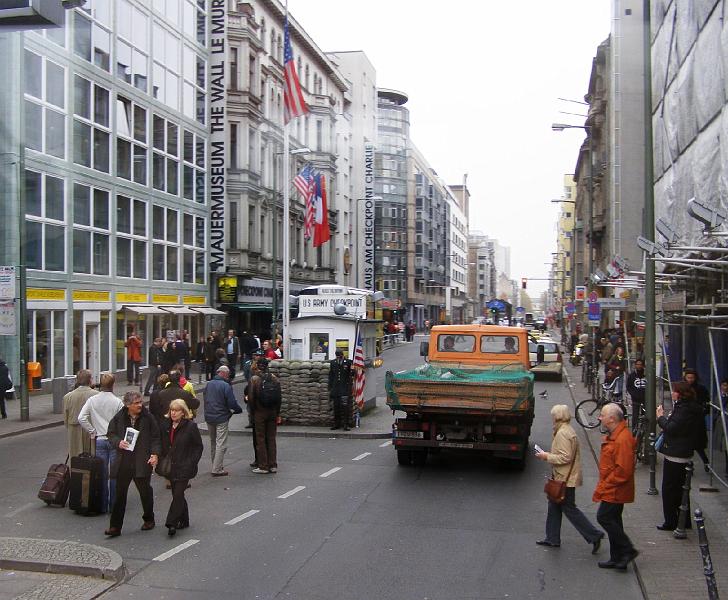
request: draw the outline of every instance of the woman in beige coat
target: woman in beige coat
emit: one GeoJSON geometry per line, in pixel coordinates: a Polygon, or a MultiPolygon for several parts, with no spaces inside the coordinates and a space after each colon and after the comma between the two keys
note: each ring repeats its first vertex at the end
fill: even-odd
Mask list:
{"type": "Polygon", "coordinates": [[[554,479],[558,481],[567,481],[565,501],[560,505],[549,500],[546,527],[546,538],[535,543],[546,546],[557,547],[561,545],[560,535],[562,515],[565,515],[587,542],[593,546],[592,554],[597,554],[604,533],[595,527],[575,505],[575,487],[582,485],[582,476],[579,441],[575,432],[570,425],[571,416],[567,405],[554,405],[550,411],[553,420],[554,434],[550,452],[537,452],[535,457],[552,465],[554,479]]]}

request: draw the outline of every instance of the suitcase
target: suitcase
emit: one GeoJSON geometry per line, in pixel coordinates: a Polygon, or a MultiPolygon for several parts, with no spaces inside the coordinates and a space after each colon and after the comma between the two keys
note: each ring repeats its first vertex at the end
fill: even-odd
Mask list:
{"type": "Polygon", "coordinates": [[[87,453],[83,453],[71,458],[70,492],[69,499],[69,508],[78,514],[86,516],[100,514],[104,511],[102,505],[102,491],[104,463],[102,459],[87,453]]]}
{"type": "Polygon", "coordinates": [[[68,455],[65,463],[51,465],[38,493],[38,497],[50,506],[57,506],[61,507],[65,506],[69,494],[70,482],[70,470],[68,466],[68,455]]]}

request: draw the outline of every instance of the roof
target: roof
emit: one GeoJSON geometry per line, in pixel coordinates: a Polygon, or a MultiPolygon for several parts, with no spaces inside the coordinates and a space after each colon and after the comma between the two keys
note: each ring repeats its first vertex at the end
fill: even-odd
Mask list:
{"type": "Polygon", "coordinates": [[[434,333],[482,333],[512,335],[526,335],[527,329],[520,327],[498,326],[492,325],[441,325],[432,327],[431,331],[434,333]]]}

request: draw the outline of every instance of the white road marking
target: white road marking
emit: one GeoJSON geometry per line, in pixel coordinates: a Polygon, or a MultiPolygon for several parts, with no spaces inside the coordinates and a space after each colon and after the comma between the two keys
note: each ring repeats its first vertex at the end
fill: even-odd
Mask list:
{"type": "Polygon", "coordinates": [[[363,459],[372,454],[370,453],[372,452],[365,452],[352,459],[352,461],[358,461],[363,459]]]}
{"type": "Polygon", "coordinates": [[[318,476],[321,478],[325,478],[341,470],[341,467],[335,467],[318,476]]]}
{"type": "Polygon", "coordinates": [[[153,557],[153,561],[163,561],[193,545],[197,544],[201,540],[191,539],[154,558],[153,557]]]}
{"type": "Polygon", "coordinates": [[[14,510],[4,515],[5,517],[10,518],[14,517],[22,511],[37,505],[37,503],[35,502],[30,502],[26,504],[21,506],[14,510]]]}
{"type": "Polygon", "coordinates": [[[306,486],[297,486],[297,487],[277,497],[280,499],[285,499],[305,489],[306,486]]]}
{"type": "Polygon", "coordinates": [[[391,440],[389,440],[379,445],[379,447],[385,447],[391,445],[391,440]]]}
{"type": "Polygon", "coordinates": [[[226,525],[233,525],[256,514],[261,511],[253,509],[234,518],[224,523],[226,525]]]}

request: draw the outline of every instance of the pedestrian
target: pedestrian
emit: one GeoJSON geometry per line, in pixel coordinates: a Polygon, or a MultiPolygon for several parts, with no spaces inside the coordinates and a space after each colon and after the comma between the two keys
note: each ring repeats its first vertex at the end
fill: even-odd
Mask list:
{"type": "Polygon", "coordinates": [[[121,535],[125,512],[129,485],[133,480],[140,496],[143,512],[142,532],[155,528],[153,490],[150,482],[152,470],[157,464],[161,448],[159,427],[156,420],[143,405],[141,394],[135,391],[125,393],[123,400],[123,407],[113,418],[109,424],[108,434],[110,443],[117,451],[113,465],[111,476],[116,479],[116,492],[109,527],[104,533],[111,538],[121,535]]]}
{"type": "MultiPolygon", "coordinates": [[[[665,417],[663,405],[657,407],[657,421],[662,430],[663,441],[658,451],[664,456],[661,489],[664,521],[656,529],[673,531],[677,528],[679,512],[686,475],[685,467],[691,460],[694,451],[702,444],[704,431],[703,409],[695,394],[695,389],[688,382],[677,382],[673,387],[672,395],[673,407],[669,415],[665,417]]],[[[688,499],[686,528],[690,528],[690,503],[688,499]]]]}
{"type": "Polygon", "coordinates": [[[75,388],[63,397],[64,424],[67,432],[67,447],[69,456],[77,456],[82,453],[92,453],[93,446],[90,434],[79,424],[78,417],[81,410],[88,399],[98,393],[91,387],[92,375],[89,370],[83,369],[77,372],[75,388]]]}
{"type": "Polygon", "coordinates": [[[250,387],[250,382],[253,376],[258,374],[257,362],[259,358],[263,358],[262,354],[259,355],[256,353],[253,358],[245,363],[245,376],[247,383],[243,392],[243,396],[248,417],[248,423],[245,429],[251,429],[252,437],[252,442],[254,454],[254,460],[250,464],[250,468],[257,468],[258,464],[257,443],[254,416],[254,411],[249,397],[250,387]]]}
{"type": "Polygon", "coordinates": [[[163,338],[162,341],[162,365],[161,367],[163,372],[169,372],[171,369],[176,367],[177,360],[174,345],[174,340],[163,338]]]}
{"type": "Polygon", "coordinates": [[[567,405],[554,405],[550,412],[553,423],[553,438],[550,452],[540,451],[536,452],[535,457],[552,464],[552,477],[557,481],[566,481],[565,501],[560,505],[549,500],[546,524],[546,538],[535,542],[539,545],[557,547],[561,545],[560,531],[563,514],[567,518],[587,542],[592,545],[592,555],[598,552],[604,533],[597,529],[575,505],[575,492],[577,487],[582,485],[582,472],[579,439],[570,424],[571,416],[567,405]]]}
{"type": "Polygon", "coordinates": [[[230,475],[223,467],[224,459],[227,448],[227,441],[230,417],[234,414],[240,414],[243,410],[239,405],[235,398],[232,387],[229,382],[230,378],[230,369],[226,365],[218,368],[216,377],[208,383],[204,393],[204,415],[210,437],[210,445],[212,465],[212,477],[218,477],[230,475]]]}
{"type": "Polygon", "coordinates": [[[204,361],[206,381],[210,381],[214,376],[215,372],[216,352],[219,348],[213,335],[212,334],[207,337],[205,346],[204,357],[204,361]]]}
{"type": "Polygon", "coordinates": [[[259,358],[256,362],[257,372],[251,378],[248,391],[248,401],[251,405],[254,422],[254,433],[256,441],[256,460],[257,466],[253,468],[253,472],[257,474],[276,473],[278,469],[276,440],[277,424],[281,406],[281,391],[279,379],[271,374],[268,369],[269,361],[265,358],[259,358]]]}
{"type": "Polygon", "coordinates": [[[185,492],[191,479],[197,475],[199,462],[203,452],[203,446],[198,426],[193,420],[192,412],[183,399],[175,399],[170,403],[168,412],[165,416],[161,430],[162,457],[170,456],[170,471],[166,475],[171,483],[172,499],[165,522],[169,535],[174,537],[177,529],[183,529],[188,527],[190,522],[188,506],[185,496],[185,492]]]}
{"type": "Polygon", "coordinates": [[[162,372],[162,367],[164,362],[163,339],[161,338],[155,338],[148,351],[148,357],[149,373],[144,392],[144,396],[150,396],[150,390],[156,383],[158,378],[162,372]]]}
{"type": "Polygon", "coordinates": [[[240,343],[238,338],[235,334],[234,330],[230,329],[228,332],[227,337],[223,343],[223,348],[225,351],[228,362],[228,367],[230,371],[230,381],[233,381],[235,377],[235,369],[240,356],[240,343]]]}
{"type": "Polygon", "coordinates": [[[598,562],[599,568],[626,570],[629,563],[639,555],[624,530],[622,516],[624,504],[634,502],[635,440],[627,426],[622,410],[617,403],[607,403],[602,407],[599,418],[601,425],[608,433],[603,437],[599,463],[599,480],[591,500],[600,503],[597,513],[597,521],[607,533],[610,546],[610,560],[598,562]]]}
{"type": "Polygon", "coordinates": [[[707,389],[699,381],[698,372],[691,368],[683,370],[683,381],[687,382],[693,389],[695,393],[695,397],[698,403],[702,408],[704,417],[701,436],[696,445],[695,450],[700,457],[706,473],[710,470],[708,457],[705,450],[707,446],[708,439],[707,435],[708,423],[710,416],[710,395],[707,389]]]}
{"type": "Polygon", "coordinates": [[[608,362],[606,370],[612,369],[615,373],[615,377],[620,377],[627,371],[627,363],[623,346],[616,346],[608,362]]]}
{"type": "MultiPolygon", "coordinates": [[[[187,330],[182,330],[180,337],[180,341],[184,346],[182,350],[183,354],[182,358],[182,362],[184,367],[184,375],[186,379],[190,379],[191,367],[191,351],[192,353],[191,343],[188,334],[187,330]]],[[[177,352],[180,352],[179,348],[177,352]]]]}
{"type": "Polygon", "coordinates": [[[329,396],[333,404],[334,418],[334,423],[330,430],[335,430],[343,427],[344,431],[350,431],[350,421],[352,410],[352,391],[353,375],[352,364],[350,360],[343,357],[343,351],[338,348],[335,352],[336,358],[330,362],[329,376],[328,380],[329,396]]]}
{"type": "Polygon", "coordinates": [[[113,375],[105,373],[100,376],[99,393],[89,397],[78,415],[78,422],[90,435],[95,442],[95,456],[103,460],[102,477],[102,493],[101,504],[103,512],[110,511],[114,502],[116,481],[110,477],[112,465],[116,457],[116,452],[115,448],[108,439],[108,429],[110,421],[124,406],[122,400],[113,393],[115,379],[113,375]]]}
{"type": "Polygon", "coordinates": [[[253,354],[259,347],[258,343],[252,334],[245,330],[240,338],[241,358],[241,363],[248,360],[251,360],[253,354]]]}
{"type": "Polygon", "coordinates": [[[215,355],[214,374],[216,374],[220,366],[227,366],[229,369],[229,362],[226,354],[224,348],[217,348],[215,355]]]}
{"type": "Polygon", "coordinates": [[[642,411],[645,406],[645,400],[646,380],[644,368],[644,360],[638,358],[635,362],[635,369],[629,375],[627,379],[627,390],[630,394],[632,406],[632,424],[631,422],[633,435],[639,427],[639,421],[642,411]]]}
{"type": "Polygon", "coordinates": [[[150,399],[149,410],[156,419],[161,427],[168,413],[172,401],[176,399],[181,399],[191,411],[197,410],[200,405],[200,401],[193,395],[182,387],[181,382],[181,372],[174,370],[168,374],[168,381],[163,389],[162,389],[150,399]]]}
{"type": "Polygon", "coordinates": [[[127,385],[138,385],[140,380],[141,352],[142,342],[141,338],[137,335],[133,326],[129,328],[128,335],[125,344],[127,351],[127,385]]]}
{"type": "Polygon", "coordinates": [[[276,360],[279,358],[272,345],[271,340],[264,340],[262,350],[263,348],[263,356],[268,360],[276,360]]]}
{"type": "Polygon", "coordinates": [[[603,364],[605,373],[608,369],[607,367],[613,353],[613,347],[606,336],[601,337],[600,358],[603,364]]]}
{"type": "Polygon", "coordinates": [[[6,392],[10,390],[13,386],[8,367],[4,360],[0,357],[0,415],[2,419],[7,419],[7,413],[5,401],[6,399],[6,392]]]}

